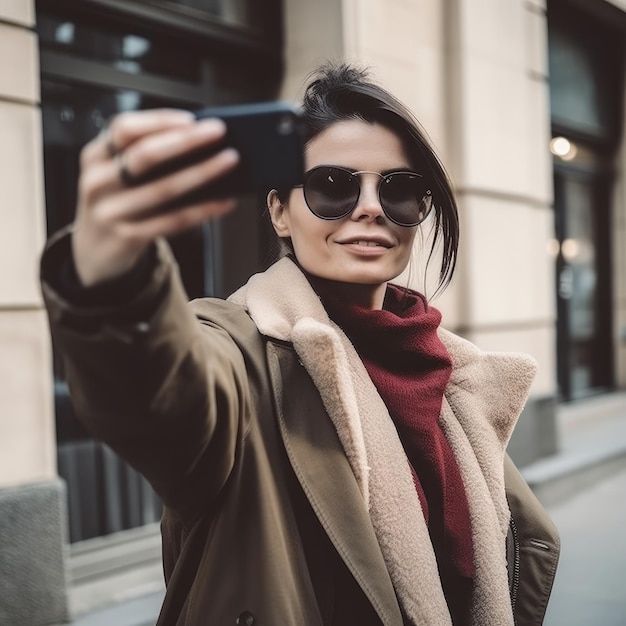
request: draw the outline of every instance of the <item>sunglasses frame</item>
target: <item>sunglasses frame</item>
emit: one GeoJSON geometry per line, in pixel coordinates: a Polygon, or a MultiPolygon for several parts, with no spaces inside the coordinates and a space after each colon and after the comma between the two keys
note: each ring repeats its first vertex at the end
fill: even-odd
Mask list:
{"type": "Polygon", "coordinates": [[[302,188],[305,202],[311,213],[320,219],[328,221],[332,221],[345,218],[353,212],[358,204],[361,192],[361,183],[359,175],[364,174],[373,174],[379,176],[380,180],[377,189],[378,200],[385,215],[392,222],[402,227],[414,227],[419,225],[425,221],[432,211],[432,193],[431,189],[427,189],[424,195],[431,197],[431,205],[421,220],[409,224],[401,223],[388,214],[388,210],[383,203],[380,194],[382,182],[389,177],[400,174],[407,174],[421,178],[425,178],[422,175],[416,172],[405,170],[392,171],[385,174],[378,172],[365,170],[355,171],[340,166],[328,165],[320,165],[312,168],[304,173],[304,182],[299,185],[295,185],[294,188],[302,188]],[[313,172],[321,169],[336,170],[344,172],[351,176],[356,177],[359,188],[359,192],[356,196],[354,203],[350,209],[341,215],[331,217],[325,216],[321,216],[312,209],[307,198],[306,188],[307,180],[313,172]]]}

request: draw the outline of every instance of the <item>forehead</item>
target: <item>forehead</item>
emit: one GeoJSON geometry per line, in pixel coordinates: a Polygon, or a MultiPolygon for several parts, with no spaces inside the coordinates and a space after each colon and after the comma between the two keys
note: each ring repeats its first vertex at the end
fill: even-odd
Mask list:
{"type": "Polygon", "coordinates": [[[403,143],[399,136],[384,126],[359,120],[346,120],[334,124],[319,134],[308,143],[305,154],[307,169],[320,165],[329,164],[342,166],[352,170],[385,171],[407,168],[411,166],[403,143]]]}

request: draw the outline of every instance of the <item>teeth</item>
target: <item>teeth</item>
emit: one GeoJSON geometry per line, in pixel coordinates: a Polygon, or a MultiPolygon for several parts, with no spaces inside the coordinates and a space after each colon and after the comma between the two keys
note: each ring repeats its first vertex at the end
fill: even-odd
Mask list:
{"type": "Polygon", "coordinates": [[[382,245],[378,243],[373,241],[356,241],[357,245],[364,246],[370,246],[372,247],[378,246],[382,245]]]}

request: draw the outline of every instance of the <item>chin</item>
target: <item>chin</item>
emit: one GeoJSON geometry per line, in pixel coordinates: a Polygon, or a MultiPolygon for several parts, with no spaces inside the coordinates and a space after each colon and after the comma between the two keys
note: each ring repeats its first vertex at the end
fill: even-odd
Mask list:
{"type": "Polygon", "coordinates": [[[377,286],[388,282],[394,279],[398,274],[391,275],[387,274],[367,273],[361,272],[359,273],[339,274],[329,278],[335,281],[360,285],[377,286]]]}
{"type": "Polygon", "coordinates": [[[388,282],[396,278],[403,271],[400,269],[381,268],[367,267],[358,267],[346,272],[337,273],[347,278],[343,282],[353,282],[357,284],[370,285],[375,285],[388,282]]]}

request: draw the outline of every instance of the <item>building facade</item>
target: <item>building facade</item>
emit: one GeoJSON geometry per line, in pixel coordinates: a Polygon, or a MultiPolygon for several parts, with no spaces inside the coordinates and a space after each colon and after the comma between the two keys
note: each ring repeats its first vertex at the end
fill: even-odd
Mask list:
{"type": "MultiPolygon", "coordinates": [[[[76,424],[49,338],[37,280],[37,264],[46,236],[72,220],[79,148],[117,111],[167,105],[187,108],[278,98],[297,101],[307,74],[323,61],[347,59],[371,66],[373,75],[411,107],[431,138],[454,183],[461,213],[462,240],[457,275],[437,302],[447,326],[485,349],[529,351],[538,360],[539,374],[509,450],[521,466],[559,449],[555,415],[557,404],[626,388],[626,153],[624,149],[626,4],[623,0],[323,0],[244,1],[240,0],[121,1],[117,0],[0,0],[0,184],[1,188],[0,361],[0,555],[0,624],[54,624],[126,595],[160,587],[158,527],[159,504],[144,481],[76,424]]],[[[227,219],[172,241],[190,296],[228,294],[264,263],[269,235],[256,198],[244,198],[242,209],[227,219]]],[[[399,279],[432,293],[432,278],[421,282],[424,259],[417,248],[413,272],[399,279]]]]}

